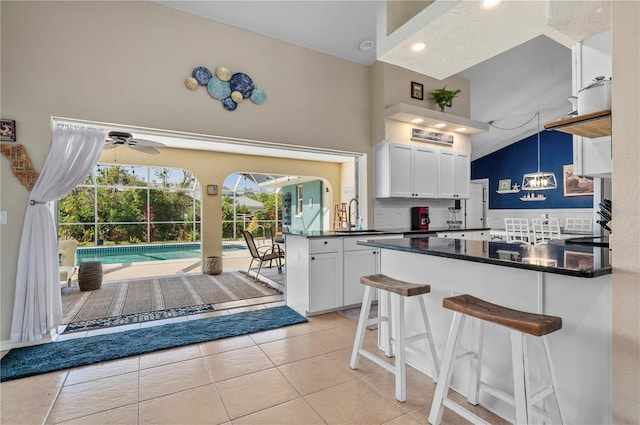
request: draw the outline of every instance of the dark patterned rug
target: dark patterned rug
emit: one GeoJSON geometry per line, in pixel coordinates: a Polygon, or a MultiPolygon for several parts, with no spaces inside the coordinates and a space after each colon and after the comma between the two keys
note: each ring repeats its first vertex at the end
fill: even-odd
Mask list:
{"type": "Polygon", "coordinates": [[[76,287],[62,288],[63,323],[67,325],[63,333],[67,333],[91,330],[106,327],[116,326],[208,312],[225,303],[241,300],[278,296],[282,291],[260,281],[256,282],[243,273],[235,271],[214,275],[190,275],[132,280],[103,283],[100,289],[89,291],[81,291],[76,287]]]}

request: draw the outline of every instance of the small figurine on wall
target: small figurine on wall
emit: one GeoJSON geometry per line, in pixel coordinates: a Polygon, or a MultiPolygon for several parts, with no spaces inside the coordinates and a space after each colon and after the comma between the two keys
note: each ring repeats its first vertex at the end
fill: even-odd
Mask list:
{"type": "Polygon", "coordinates": [[[14,120],[0,119],[0,141],[7,141],[16,142],[16,124],[14,120]]]}

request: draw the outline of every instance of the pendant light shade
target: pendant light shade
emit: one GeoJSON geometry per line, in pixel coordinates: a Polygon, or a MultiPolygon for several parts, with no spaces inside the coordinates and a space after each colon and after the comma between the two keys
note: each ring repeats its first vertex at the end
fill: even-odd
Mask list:
{"type": "Polygon", "coordinates": [[[538,172],[532,173],[524,174],[523,178],[522,189],[525,190],[531,190],[535,191],[537,190],[556,189],[557,187],[556,175],[552,172],[538,172]]]}
{"type": "Polygon", "coordinates": [[[556,177],[553,172],[540,172],[540,112],[537,112],[537,126],[538,130],[537,137],[537,172],[524,174],[522,184],[522,190],[533,191],[555,189],[558,187],[556,177]]]}

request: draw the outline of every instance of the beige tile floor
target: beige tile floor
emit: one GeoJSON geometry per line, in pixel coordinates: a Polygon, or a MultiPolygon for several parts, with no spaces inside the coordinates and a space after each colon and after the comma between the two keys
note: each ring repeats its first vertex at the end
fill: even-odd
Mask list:
{"type": "MultiPolygon", "coordinates": [[[[232,338],[198,344],[0,383],[0,424],[59,424],[260,424],[426,424],[435,385],[430,378],[411,367],[407,367],[407,400],[402,404],[394,399],[394,376],[368,359],[361,358],[358,370],[349,369],[349,361],[357,324],[332,313],[309,318],[308,323],[232,338]]],[[[162,263],[105,267],[105,280],[193,272],[200,273],[199,260],[176,260],[162,263]]],[[[171,320],[191,320],[280,305],[284,302],[262,304],[176,318],[171,320]]],[[[226,271],[247,268],[249,259],[236,254],[222,262],[226,271]]],[[[507,423],[483,408],[471,406],[474,413],[495,423],[507,423]]],[[[451,425],[469,423],[447,409],[442,423],[451,425]]],[[[365,345],[370,351],[377,351],[377,331],[367,331],[365,345]]],[[[103,329],[100,333],[123,331],[129,327],[103,329]]],[[[80,333],[60,336],[61,339],[86,336],[80,333]]],[[[136,326],[153,326],[168,322],[156,321],[136,326]]],[[[465,399],[455,395],[461,403],[465,399]]]]}
{"type": "MultiPolygon", "coordinates": [[[[356,325],[336,314],[332,313],[309,318],[308,323],[232,338],[204,343],[11,381],[0,384],[0,420],[2,424],[313,424],[426,424],[435,385],[429,377],[409,367],[407,381],[407,400],[401,404],[394,399],[394,378],[388,371],[361,357],[359,370],[351,370],[348,365],[356,325]]],[[[447,409],[443,423],[448,424],[468,423],[463,419],[447,409]]],[[[369,350],[376,350],[377,331],[367,331],[365,344],[369,350]]],[[[484,409],[473,407],[475,413],[496,423],[505,423],[484,409]]]]}

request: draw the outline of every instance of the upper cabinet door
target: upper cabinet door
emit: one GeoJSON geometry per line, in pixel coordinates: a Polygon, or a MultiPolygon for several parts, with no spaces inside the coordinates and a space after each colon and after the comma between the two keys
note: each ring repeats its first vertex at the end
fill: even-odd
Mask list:
{"type": "Polygon", "coordinates": [[[439,151],[432,148],[414,147],[413,175],[414,189],[415,196],[422,198],[437,198],[439,194],[439,151]]]}
{"type": "Polygon", "coordinates": [[[412,146],[399,144],[391,144],[390,149],[390,197],[413,197],[412,173],[413,173],[412,146]]]}
{"type": "Polygon", "coordinates": [[[460,153],[456,153],[454,156],[454,197],[458,198],[469,198],[470,171],[470,159],[468,154],[460,153]]]}
{"type": "Polygon", "coordinates": [[[455,193],[454,178],[454,152],[450,151],[441,151],[439,157],[439,198],[453,198],[455,193]]]}

